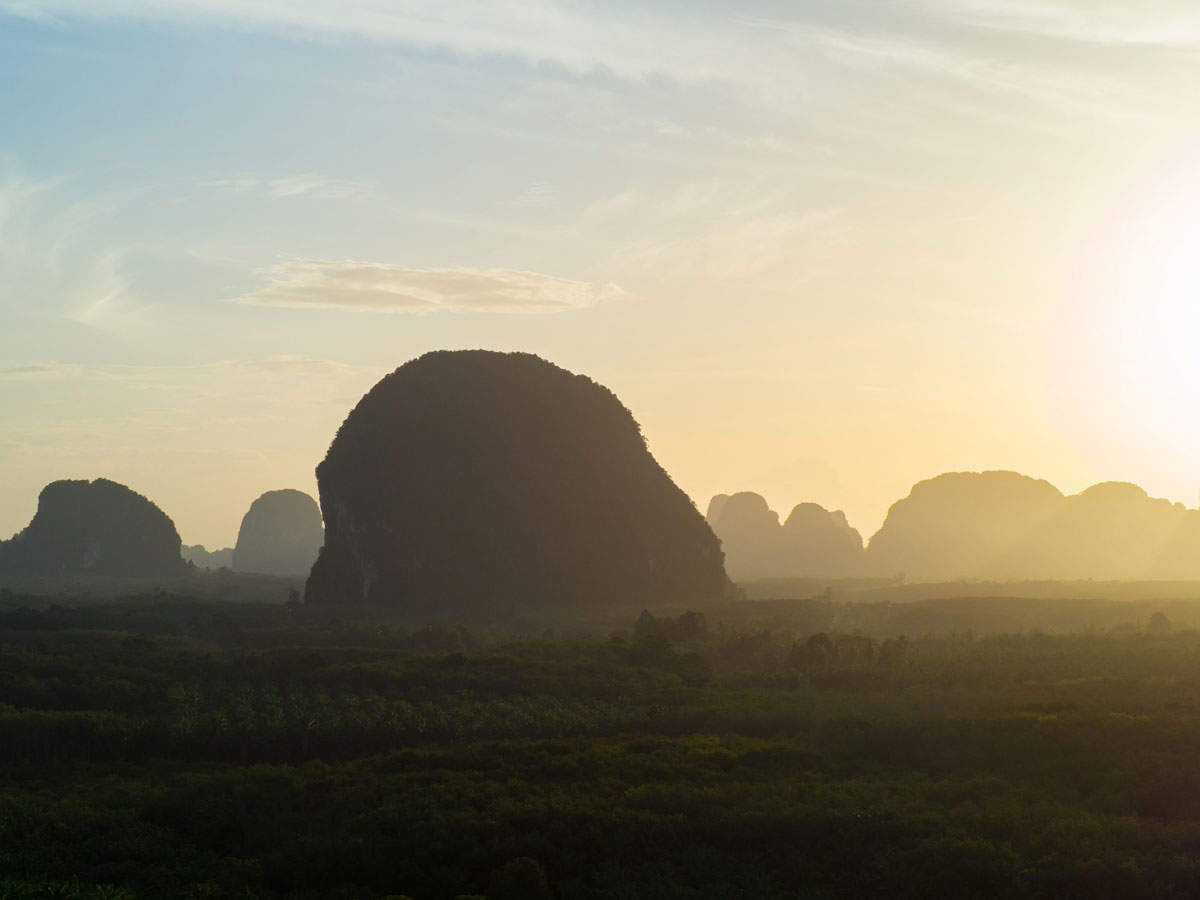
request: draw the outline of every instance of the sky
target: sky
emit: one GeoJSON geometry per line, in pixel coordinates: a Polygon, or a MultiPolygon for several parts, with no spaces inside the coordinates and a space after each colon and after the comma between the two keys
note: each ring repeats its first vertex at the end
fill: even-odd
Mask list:
{"type": "Polygon", "coordinates": [[[804,500],[839,509],[868,537],[914,482],[947,471],[1014,469],[1074,492],[1101,480],[1127,480],[1194,508],[1200,487],[1200,7],[1190,0],[842,0],[519,2],[512,0],[0,0],[0,537],[27,525],[43,485],[61,478],[112,478],[151,498],[173,518],[185,543],[230,547],[247,506],[267,489],[316,490],[314,470],[346,413],[381,376],[430,349],[527,350],[612,388],[639,421],[656,458],[703,511],[712,494],[753,489],[783,514],[804,500]]]}

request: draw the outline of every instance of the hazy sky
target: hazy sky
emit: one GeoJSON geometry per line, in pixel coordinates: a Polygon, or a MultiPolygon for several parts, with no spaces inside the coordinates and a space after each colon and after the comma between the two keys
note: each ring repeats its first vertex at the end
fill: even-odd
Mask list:
{"type": "Polygon", "coordinates": [[[530,2],[433,0],[0,0],[0,537],[29,522],[40,488],[56,478],[111,477],[154,499],[175,521],[186,544],[230,545],[249,502],[270,488],[315,489],[313,470],[347,411],[382,374],[431,348],[527,349],[611,387],[636,415],[658,460],[703,509],[711,493],[758,490],[783,514],[801,500],[841,509],[868,536],[914,481],[948,470],[1013,468],[1071,490],[1118,478],[1195,507],[1200,474],[1200,12],[1194,0],[840,0],[530,2]]]}

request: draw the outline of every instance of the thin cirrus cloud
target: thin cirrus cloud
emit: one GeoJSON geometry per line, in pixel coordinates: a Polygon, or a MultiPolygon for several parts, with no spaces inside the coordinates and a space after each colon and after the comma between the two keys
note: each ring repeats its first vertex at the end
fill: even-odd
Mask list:
{"type": "Polygon", "coordinates": [[[123,203],[111,193],[94,196],[72,196],[66,176],[38,178],[21,173],[11,166],[0,165],[0,301],[12,308],[23,306],[43,314],[49,312],[89,326],[102,327],[128,310],[130,285],[124,270],[124,249],[118,246],[95,246],[89,236],[109,230],[123,203]]]}
{"type": "MultiPolygon", "coordinates": [[[[601,66],[627,77],[643,78],[663,71],[693,83],[722,74],[729,52],[719,53],[723,33],[728,44],[728,25],[741,21],[736,13],[717,15],[724,28],[713,27],[707,16],[698,21],[680,19],[651,4],[628,8],[563,4],[555,0],[465,0],[455,3],[419,2],[401,4],[382,0],[225,0],[95,0],[84,5],[74,0],[0,0],[0,12],[41,20],[145,20],[189,25],[202,24],[237,29],[278,31],[293,36],[312,34],[347,36],[426,49],[448,49],[461,54],[511,57],[537,63],[552,60],[577,73],[601,66]],[[661,39],[666,32],[674,37],[667,43],[661,39]]],[[[746,61],[753,60],[753,46],[743,41],[739,55],[746,61]]]]}
{"type": "Polygon", "coordinates": [[[705,89],[721,85],[740,87],[786,111],[810,106],[808,121],[854,121],[854,108],[840,102],[823,109],[821,84],[838,84],[848,71],[872,84],[887,83],[892,97],[902,96],[901,84],[911,85],[915,100],[946,105],[968,117],[984,106],[981,97],[1026,104],[1055,123],[1062,114],[1133,121],[1189,113],[1186,80],[1194,70],[1194,52],[1200,45],[1200,12],[1192,0],[1146,0],[1138,4],[1099,4],[1078,0],[873,0],[845,4],[803,0],[784,5],[769,0],[693,5],[683,18],[672,3],[565,4],[557,0],[461,0],[454,2],[367,0],[149,0],[0,0],[0,12],[41,21],[148,21],[180,27],[201,26],[276,33],[290,37],[351,38],[420,51],[450,52],[454,57],[503,59],[577,74],[598,72],[632,81],[665,79],[705,89]],[[1132,45],[1185,50],[1169,71],[1147,79],[1128,77],[1131,60],[1110,58],[1108,48],[1132,45]],[[1046,38],[1071,41],[1084,53],[1065,58],[1046,38]],[[997,48],[995,35],[1009,34],[1009,43],[997,48]]]}
{"type": "Polygon", "coordinates": [[[271,284],[233,299],[229,302],[269,307],[361,310],[365,311],[421,313],[443,310],[514,313],[550,313],[582,308],[625,294],[616,284],[595,284],[534,272],[506,269],[479,270],[466,268],[418,269],[365,261],[302,259],[285,261],[266,270],[271,284]]]}
{"type": "Polygon", "coordinates": [[[358,376],[384,373],[379,367],[349,364],[333,360],[284,355],[254,358],[222,360],[208,363],[155,365],[113,364],[85,365],[52,361],[34,362],[10,368],[0,369],[0,381],[10,380],[60,381],[78,379],[102,379],[124,381],[161,381],[172,377],[207,376],[216,373],[257,376],[266,375],[329,377],[358,376]]]}
{"type": "Polygon", "coordinates": [[[200,186],[237,193],[254,194],[277,199],[304,197],[316,199],[348,199],[368,196],[373,192],[368,185],[353,181],[326,178],[314,173],[306,173],[298,175],[271,179],[248,176],[202,182],[200,186]]]}
{"type": "Polygon", "coordinates": [[[33,363],[6,369],[0,369],[0,380],[49,380],[56,379],[79,373],[83,371],[82,367],[49,362],[50,363],[33,363]]]}
{"type": "MultiPolygon", "coordinates": [[[[772,39],[773,25],[809,24],[813,37],[871,33],[871,12],[881,22],[906,25],[917,33],[951,21],[1096,42],[1175,44],[1194,42],[1200,17],[1190,0],[1146,0],[1139,4],[1099,4],[1078,0],[909,0],[901,5],[875,0],[846,5],[800,0],[788,6],[759,0],[736,4],[700,4],[683,20],[670,3],[565,4],[557,0],[458,0],[454,3],[419,1],[400,4],[386,0],[117,0],[0,0],[0,12],[37,20],[143,20],[281,32],[288,35],[343,35],[423,48],[441,48],[468,55],[499,55],[539,62],[552,60],[576,72],[601,68],[628,77],[643,78],[664,73],[689,82],[703,82],[714,77],[740,79],[750,73],[755,82],[797,64],[795,50],[772,39]]],[[[894,34],[895,28],[884,27],[878,37],[894,34]]]]}
{"type": "Polygon", "coordinates": [[[1194,48],[1200,45],[1200,9],[1187,0],[1149,0],[1136,4],[1099,4],[1067,0],[926,0],[930,10],[937,14],[984,27],[1099,45],[1194,48]]]}
{"type": "MultiPolygon", "coordinates": [[[[820,84],[838,84],[847,72],[877,85],[882,71],[895,96],[903,83],[913,87],[913,98],[934,103],[957,96],[956,110],[966,116],[983,106],[980,97],[1006,98],[1056,120],[1062,114],[1141,121],[1163,107],[1168,115],[1177,113],[1179,91],[1123,77],[1124,63],[1103,57],[1080,64],[1063,61],[1037,38],[1067,38],[1100,51],[1117,43],[1195,47],[1196,16],[1187,0],[1149,0],[1126,13],[1094,9],[1082,0],[869,0],[848,5],[806,0],[783,6],[770,0],[695,5],[681,18],[672,3],[563,4],[557,0],[511,0],[395,3],[384,0],[96,0],[84,4],[74,0],[0,0],[0,12],[41,21],[149,21],[178,27],[205,26],[305,37],[362,39],[421,52],[449,52],[456,57],[501,59],[575,74],[598,73],[634,82],[662,79],[707,90],[722,86],[744,90],[782,111],[810,107],[809,122],[854,120],[856,113],[844,103],[823,104],[820,84]],[[1025,36],[1000,51],[988,38],[998,30],[1025,36]]],[[[265,181],[254,189],[279,191],[265,181]]]]}

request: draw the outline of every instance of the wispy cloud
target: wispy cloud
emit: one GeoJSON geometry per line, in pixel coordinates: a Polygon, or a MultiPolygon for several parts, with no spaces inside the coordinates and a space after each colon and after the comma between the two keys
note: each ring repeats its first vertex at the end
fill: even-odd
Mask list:
{"type": "Polygon", "coordinates": [[[70,181],[64,177],[39,178],[23,174],[10,167],[0,167],[0,294],[11,309],[22,307],[103,328],[128,305],[130,286],[123,269],[123,252],[117,247],[95,245],[94,236],[105,231],[118,212],[120,203],[105,196],[71,196],[64,188],[70,181]]]}
{"type": "MultiPolygon", "coordinates": [[[[560,0],[456,0],[452,2],[366,0],[165,0],[0,0],[0,11],[47,20],[140,21],[274,33],[293,39],[365,39],[371,43],[526,69],[540,83],[559,81],[578,97],[590,87],[606,98],[615,79],[661,89],[664,83],[710,98],[703,109],[770,110],[773,133],[753,138],[761,145],[722,149],[709,127],[719,116],[688,117],[689,104],[645,110],[643,136],[613,143],[629,153],[697,157],[705,147],[733,160],[775,153],[786,166],[819,143],[841,144],[871,159],[873,146],[896,147],[924,141],[940,151],[951,141],[973,146],[1012,146],[1015,129],[1037,136],[1069,132],[1079,121],[1095,121],[1103,128],[1167,125],[1190,114],[1187,86],[1197,75],[1198,61],[1130,78],[1131,60],[1111,58],[1103,49],[1113,44],[1200,50],[1200,12],[1190,0],[1154,0],[1125,6],[1070,0],[875,0],[843,4],[802,0],[786,5],[764,0],[691,6],[686,16],[667,3],[565,3],[560,0]],[[1087,47],[1069,52],[1038,37],[1071,40],[1087,47]],[[983,132],[1003,133],[1004,142],[988,141],[983,132]]],[[[275,198],[361,196],[369,187],[310,174],[271,179],[249,174],[208,184],[275,198]]],[[[563,205],[535,187],[516,201],[525,211],[563,205]]],[[[616,136],[628,123],[630,104],[615,104],[616,136]]],[[[595,120],[580,116],[580,123],[595,129],[595,120]]],[[[594,148],[594,134],[579,137],[594,148]]],[[[745,141],[744,127],[730,129],[745,141]]]]}
{"type": "Polygon", "coordinates": [[[354,377],[381,375],[388,371],[387,367],[349,364],[333,360],[296,356],[281,355],[242,359],[234,359],[192,364],[163,365],[110,364],[88,365],[50,361],[36,362],[0,370],[0,380],[56,381],[74,379],[105,379],[123,381],[157,381],[174,376],[184,377],[217,373],[226,373],[234,375],[308,377],[321,378],[349,376],[354,377]]]}
{"type": "Polygon", "coordinates": [[[553,183],[545,181],[536,181],[526,186],[517,199],[517,204],[521,206],[536,207],[550,205],[557,199],[558,191],[553,183]]]}
{"type": "Polygon", "coordinates": [[[373,192],[369,185],[354,181],[327,178],[315,173],[307,173],[292,176],[268,179],[245,175],[234,178],[205,181],[199,186],[246,194],[254,194],[277,199],[306,197],[316,199],[346,199],[370,196],[373,192]]]}
{"type": "MultiPolygon", "coordinates": [[[[982,117],[994,115],[993,104],[979,102],[984,98],[1025,101],[1033,109],[1051,113],[1088,115],[1104,118],[1142,114],[1137,88],[1108,67],[1062,61],[1026,43],[1014,42],[1000,49],[975,39],[979,36],[962,31],[953,41],[943,31],[933,32],[914,27],[906,33],[893,34],[871,29],[831,28],[801,21],[775,21],[762,23],[784,35],[799,51],[810,47],[833,63],[839,70],[893,77],[895,99],[918,98],[931,91],[935,98],[958,97],[977,106],[982,117]]],[[[975,19],[963,18],[960,24],[977,25],[975,19]]]]}
{"type": "MultiPolygon", "coordinates": [[[[374,41],[428,49],[450,50],[465,55],[505,56],[535,63],[551,61],[577,73],[603,68],[626,77],[642,77],[665,72],[692,82],[720,76],[729,55],[697,53],[698,39],[708,31],[698,19],[693,24],[644,6],[636,12],[601,5],[571,8],[555,0],[460,0],[454,3],[422,2],[400,4],[383,0],[258,0],[252,4],[234,0],[95,0],[84,5],[74,0],[0,0],[0,11],[42,21],[71,18],[144,20],[215,25],[227,28],[282,31],[291,35],[364,37],[374,41]],[[672,22],[670,42],[662,40],[666,23],[672,22]]],[[[720,17],[737,20],[735,12],[720,17]]]]}
{"type": "Polygon", "coordinates": [[[271,281],[268,286],[229,300],[236,303],[274,307],[340,309],[416,313],[447,310],[517,313],[550,313],[582,308],[624,293],[614,284],[594,284],[533,272],[505,269],[480,270],[464,268],[418,269],[365,261],[301,259],[285,261],[264,271],[271,281]]]}
{"type": "Polygon", "coordinates": [[[759,290],[786,288],[793,290],[825,271],[825,267],[851,240],[836,208],[728,216],[705,229],[657,240],[644,241],[615,252],[606,263],[614,269],[657,279],[670,279],[694,284],[736,286],[754,285],[759,290]]]}
{"type": "Polygon", "coordinates": [[[1099,4],[1082,0],[925,0],[925,6],[939,15],[978,26],[1098,45],[1200,49],[1200,8],[1188,0],[1147,0],[1134,4],[1099,4]]]}
{"type": "Polygon", "coordinates": [[[0,379],[7,380],[49,380],[62,378],[80,374],[84,371],[82,366],[62,364],[55,362],[47,362],[45,363],[34,363],[6,369],[0,369],[0,379]]]}
{"type": "MultiPolygon", "coordinates": [[[[960,0],[918,0],[865,14],[862,5],[799,3],[784,13],[776,4],[755,3],[697,6],[681,17],[672,6],[652,4],[566,4],[552,0],[459,0],[453,3],[397,3],[375,0],[97,0],[82,4],[74,0],[0,0],[0,11],[38,18],[136,19],[282,32],[290,36],[355,37],[422,50],[439,50],[470,57],[499,57],[536,65],[549,62],[575,75],[598,72],[638,81],[664,77],[689,85],[737,84],[774,97],[805,95],[822,74],[823,56],[830,50],[843,55],[832,62],[859,64],[865,56],[919,71],[935,65],[941,74],[984,89],[1011,90],[1014,80],[1031,80],[1026,90],[1046,91],[1039,78],[1055,79],[1052,65],[1043,73],[1001,73],[992,70],[1004,62],[931,35],[930,19],[961,20],[968,24],[1001,24],[1083,33],[1094,10],[1059,2],[983,0],[960,0]],[[962,59],[973,55],[986,64],[963,67],[962,59]]],[[[1182,5],[1158,2],[1166,12],[1132,31],[1161,39],[1190,40],[1195,24],[1182,5]]],[[[1101,14],[1096,35],[1116,34],[1138,22],[1135,12],[1101,14]]],[[[678,136],[687,132],[680,123],[663,120],[654,125],[660,135],[678,136]]]]}
{"type": "Polygon", "coordinates": [[[768,178],[696,180],[669,190],[625,190],[599,201],[581,213],[579,229],[599,229],[637,237],[623,239],[599,264],[626,283],[645,284],[647,280],[705,286],[754,284],[757,290],[796,285],[827,265],[830,258],[843,255],[853,240],[844,210],[836,204],[815,204],[798,190],[768,178]]]}
{"type": "Polygon", "coordinates": [[[214,365],[221,367],[238,369],[249,373],[274,376],[334,377],[353,375],[377,373],[381,375],[387,371],[386,367],[355,365],[331,360],[285,355],[218,363],[214,365]]]}

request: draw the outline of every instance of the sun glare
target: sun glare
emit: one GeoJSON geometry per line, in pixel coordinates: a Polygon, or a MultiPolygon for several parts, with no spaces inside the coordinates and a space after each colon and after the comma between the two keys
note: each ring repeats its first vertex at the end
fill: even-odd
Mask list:
{"type": "Polygon", "coordinates": [[[1193,154],[1190,160],[1163,166],[1133,189],[1111,210],[1078,262],[1072,291],[1057,330],[1056,356],[1059,379],[1067,388],[1065,400],[1083,414],[1089,438],[1102,433],[1122,442],[1136,442],[1145,452],[1149,440],[1157,453],[1188,454],[1200,445],[1200,160],[1193,154]]]}
{"type": "Polygon", "coordinates": [[[1167,406],[1174,416],[1189,415],[1200,398],[1200,329],[1200,231],[1200,166],[1175,180],[1168,195],[1155,198],[1152,208],[1134,235],[1123,290],[1131,354],[1146,394],[1167,406]]]}

